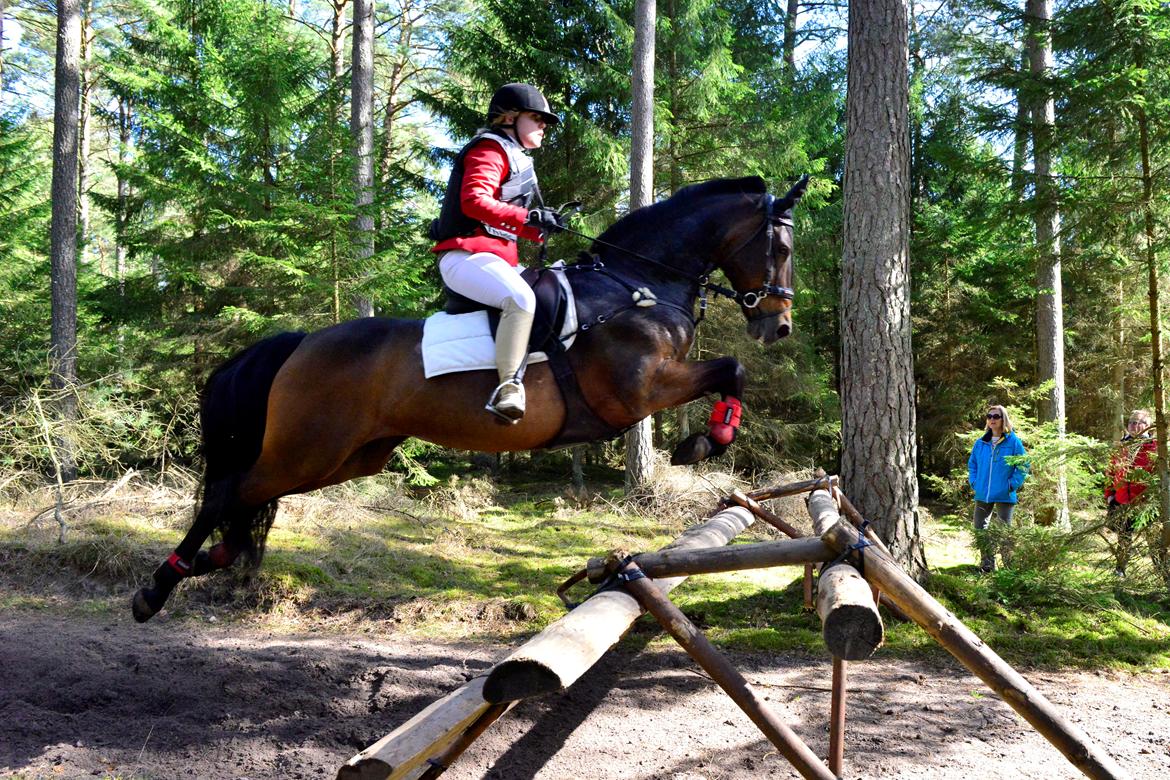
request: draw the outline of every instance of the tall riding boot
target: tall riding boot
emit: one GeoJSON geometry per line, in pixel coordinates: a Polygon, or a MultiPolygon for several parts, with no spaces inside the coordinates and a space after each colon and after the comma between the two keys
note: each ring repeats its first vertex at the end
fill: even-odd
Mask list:
{"type": "Polygon", "coordinates": [[[528,343],[534,315],[521,309],[512,299],[507,299],[502,308],[495,343],[497,368],[499,373],[500,385],[495,389],[485,409],[504,420],[515,423],[525,415],[525,393],[522,381],[522,371],[528,352],[528,343]]]}

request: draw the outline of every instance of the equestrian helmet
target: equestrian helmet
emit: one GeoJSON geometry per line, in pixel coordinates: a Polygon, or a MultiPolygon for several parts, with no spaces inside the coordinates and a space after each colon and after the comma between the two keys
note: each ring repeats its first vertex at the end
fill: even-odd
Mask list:
{"type": "Polygon", "coordinates": [[[550,105],[544,95],[535,87],[529,84],[521,83],[510,83],[499,88],[494,94],[489,104],[488,113],[488,119],[489,123],[504,113],[511,111],[529,111],[537,114],[549,125],[555,125],[560,123],[560,117],[551,111],[550,105]]]}

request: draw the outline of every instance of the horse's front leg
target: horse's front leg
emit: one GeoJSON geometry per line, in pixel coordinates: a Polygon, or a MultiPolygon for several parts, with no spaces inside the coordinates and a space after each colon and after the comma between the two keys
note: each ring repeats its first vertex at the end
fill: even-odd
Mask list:
{"type": "Polygon", "coordinates": [[[746,380],[746,371],[738,361],[730,356],[713,360],[693,363],[666,361],[657,373],[654,383],[655,405],[658,409],[676,407],[715,392],[720,394],[721,400],[716,403],[705,432],[693,434],[679,444],[672,453],[671,464],[676,465],[688,465],[722,454],[735,438],[742,414],[742,397],[746,380]]]}

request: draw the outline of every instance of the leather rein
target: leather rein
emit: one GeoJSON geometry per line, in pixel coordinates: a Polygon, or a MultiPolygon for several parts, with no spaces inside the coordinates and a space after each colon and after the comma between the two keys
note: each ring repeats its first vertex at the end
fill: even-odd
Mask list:
{"type": "MultiPolygon", "coordinates": [[[[794,292],[792,288],[766,282],[759,287],[743,292],[713,283],[709,279],[717,264],[710,261],[700,274],[692,274],[664,263],[648,256],[567,227],[565,231],[587,239],[668,271],[690,282],[695,286],[700,306],[700,315],[692,320],[697,324],[704,319],[708,303],[707,293],[731,299],[746,310],[756,309],[763,299],[770,296],[779,297],[791,302],[794,298],[794,292]]],[[[736,248],[731,256],[736,256],[764,231],[766,237],[765,254],[767,261],[765,279],[772,279],[775,272],[775,259],[773,253],[775,226],[793,227],[793,220],[775,216],[775,196],[767,192],[761,197],[764,216],[761,226],[736,248]]],[[[595,256],[581,253],[592,260],[590,264],[579,263],[565,268],[570,269],[601,271],[633,291],[640,290],[606,269],[603,262],[595,256]]],[[[746,318],[750,321],[766,318],[766,314],[755,316],[749,314],[746,318]]]]}

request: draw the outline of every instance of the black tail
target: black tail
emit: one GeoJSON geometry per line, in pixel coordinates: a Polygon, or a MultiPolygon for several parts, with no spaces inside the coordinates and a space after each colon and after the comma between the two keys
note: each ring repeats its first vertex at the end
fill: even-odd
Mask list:
{"type": "Polygon", "coordinates": [[[200,500],[201,508],[215,512],[219,532],[238,550],[247,553],[256,564],[261,559],[265,540],[276,513],[276,499],[258,507],[241,508],[234,496],[237,480],[259,458],[266,426],[268,396],[277,372],[305,337],[304,332],[285,332],[265,339],[235,355],[215,370],[208,379],[201,394],[200,413],[205,471],[200,500]]]}

